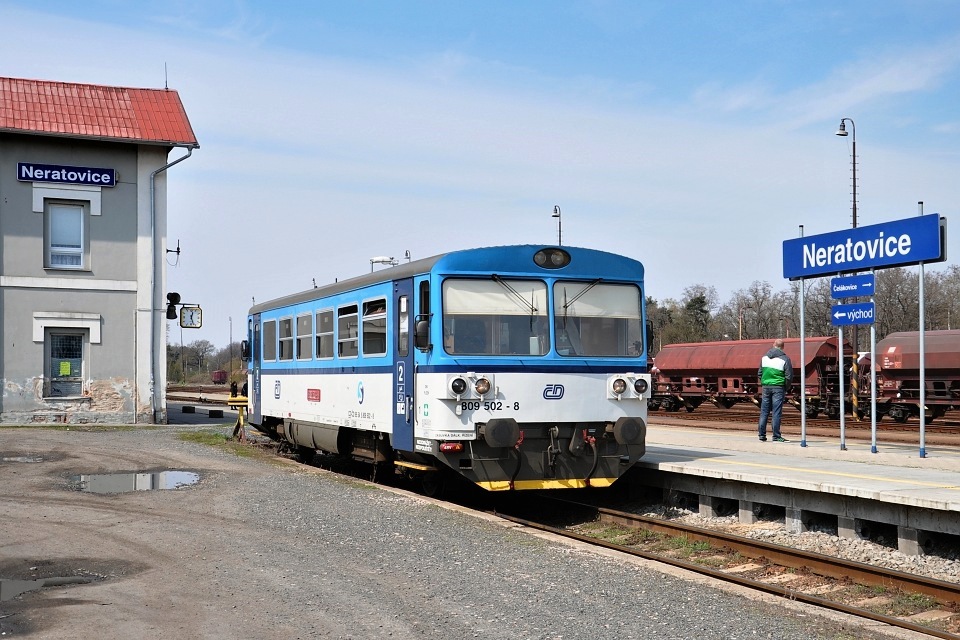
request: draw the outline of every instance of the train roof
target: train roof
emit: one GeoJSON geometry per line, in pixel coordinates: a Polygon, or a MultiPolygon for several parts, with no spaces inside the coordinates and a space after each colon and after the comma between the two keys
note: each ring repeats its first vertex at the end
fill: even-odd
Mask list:
{"type": "Polygon", "coordinates": [[[558,248],[546,245],[508,245],[468,249],[449,252],[413,261],[323,286],[310,289],[253,305],[249,311],[251,315],[272,309],[294,305],[385,282],[400,280],[429,272],[435,269],[451,272],[492,274],[503,268],[502,259],[509,254],[514,260],[529,254],[529,274],[538,273],[544,276],[595,277],[598,272],[616,272],[619,280],[643,279],[644,266],[634,259],[599,250],[565,246],[561,249],[590,259],[579,261],[574,257],[569,266],[562,269],[548,269],[537,266],[533,261],[533,256],[538,250],[558,248]]]}
{"type": "MultiPolygon", "coordinates": [[[[880,369],[919,369],[919,331],[913,332],[897,332],[889,334],[876,344],[876,356],[880,369]]],[[[960,369],[960,330],[942,330],[938,331],[926,331],[924,335],[924,365],[927,370],[944,369],[960,369]]]]}
{"type": "MultiPolygon", "coordinates": [[[[655,358],[656,368],[661,371],[682,370],[739,369],[758,368],[762,357],[774,346],[771,339],[694,343],[683,343],[664,345],[655,358]]],[[[837,354],[837,337],[806,337],[805,342],[805,367],[818,358],[826,356],[836,358],[837,354]]],[[[800,362],[800,338],[785,338],[783,350],[796,368],[800,362]]],[[[845,354],[852,354],[852,348],[847,344],[845,354]]]]}

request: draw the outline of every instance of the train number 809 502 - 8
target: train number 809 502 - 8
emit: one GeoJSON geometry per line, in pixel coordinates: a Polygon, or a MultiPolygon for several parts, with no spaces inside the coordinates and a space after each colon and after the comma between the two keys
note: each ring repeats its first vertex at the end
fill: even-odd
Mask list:
{"type": "Polygon", "coordinates": [[[461,401],[461,410],[466,411],[472,411],[481,409],[481,408],[487,411],[501,411],[505,409],[517,411],[519,410],[519,401],[512,404],[499,401],[486,401],[482,402],[478,401],[461,401]]]}

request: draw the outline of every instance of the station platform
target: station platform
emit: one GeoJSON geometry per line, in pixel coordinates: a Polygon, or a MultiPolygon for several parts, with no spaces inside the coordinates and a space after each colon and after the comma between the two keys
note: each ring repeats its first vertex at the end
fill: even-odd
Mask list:
{"type": "Polygon", "coordinates": [[[919,553],[928,534],[960,535],[960,450],[944,446],[924,446],[925,457],[920,457],[919,435],[915,443],[883,443],[878,434],[877,453],[871,452],[871,442],[845,439],[846,450],[841,450],[839,432],[836,437],[807,436],[806,447],[787,433],[790,442],[759,441],[755,432],[706,429],[687,426],[657,424],[655,417],[647,432],[647,451],[636,467],[648,472],[645,479],[670,490],[682,491],[699,495],[701,514],[713,515],[721,500],[737,500],[741,521],[752,522],[755,504],[771,504],[784,507],[787,530],[803,531],[814,513],[836,517],[839,536],[860,537],[869,522],[896,526],[902,552],[919,553]]]}

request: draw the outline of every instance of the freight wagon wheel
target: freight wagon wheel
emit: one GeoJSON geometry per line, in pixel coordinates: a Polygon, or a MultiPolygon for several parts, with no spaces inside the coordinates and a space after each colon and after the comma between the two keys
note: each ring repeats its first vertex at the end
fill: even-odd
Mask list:
{"type": "Polygon", "coordinates": [[[296,454],[299,461],[305,464],[310,464],[313,462],[316,452],[314,448],[298,445],[296,454]]]}

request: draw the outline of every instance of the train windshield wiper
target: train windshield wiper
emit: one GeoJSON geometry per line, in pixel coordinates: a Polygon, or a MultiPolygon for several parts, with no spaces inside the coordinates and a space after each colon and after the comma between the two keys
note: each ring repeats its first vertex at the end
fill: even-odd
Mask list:
{"type": "Polygon", "coordinates": [[[564,316],[566,316],[569,308],[575,302],[602,281],[601,277],[597,279],[591,282],[582,290],[578,294],[568,301],[566,299],[566,288],[564,288],[564,305],[563,303],[564,316]]]}
{"type": "Polygon", "coordinates": [[[515,289],[507,282],[497,274],[492,274],[491,278],[509,293],[516,304],[522,309],[527,312],[532,316],[536,316],[538,312],[537,308],[533,303],[533,292],[531,292],[531,302],[529,302],[515,289]]]}

